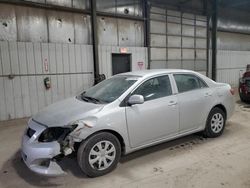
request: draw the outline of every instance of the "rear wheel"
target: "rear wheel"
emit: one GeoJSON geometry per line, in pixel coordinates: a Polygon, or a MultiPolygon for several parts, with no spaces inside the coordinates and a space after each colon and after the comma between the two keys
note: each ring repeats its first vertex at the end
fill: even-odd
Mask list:
{"type": "Polygon", "coordinates": [[[209,114],[208,118],[207,119],[206,127],[203,133],[204,135],[204,136],[212,138],[220,136],[223,132],[225,126],[226,118],[225,112],[221,109],[216,107],[214,108],[213,108],[209,114]]]}
{"type": "Polygon", "coordinates": [[[117,165],[119,161],[121,154],[121,147],[119,141],[113,134],[105,132],[101,132],[101,133],[96,134],[91,137],[84,142],[83,142],[79,148],[77,155],[78,163],[81,169],[87,176],[91,177],[95,177],[104,175],[112,171],[117,165]]]}

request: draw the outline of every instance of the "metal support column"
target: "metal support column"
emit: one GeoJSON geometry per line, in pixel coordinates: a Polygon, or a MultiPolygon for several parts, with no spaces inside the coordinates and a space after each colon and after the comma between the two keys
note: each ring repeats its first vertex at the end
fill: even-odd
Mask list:
{"type": "Polygon", "coordinates": [[[91,4],[91,19],[92,33],[93,49],[93,53],[94,67],[94,71],[95,83],[93,84],[97,84],[99,81],[99,76],[100,78],[99,71],[99,61],[98,48],[98,44],[97,27],[97,22],[96,5],[96,0],[90,0],[91,4]]]}
{"type": "Polygon", "coordinates": [[[147,69],[150,69],[150,58],[151,60],[150,55],[150,4],[148,0],[142,0],[143,2],[143,9],[144,25],[144,47],[147,47],[148,51],[148,65],[147,69]]]}
{"type": "Polygon", "coordinates": [[[216,72],[217,66],[217,30],[218,14],[218,0],[213,0],[212,11],[213,11],[212,16],[212,38],[211,36],[212,40],[212,78],[215,82],[216,80],[216,76],[217,70],[216,72]]]}
{"type": "Polygon", "coordinates": [[[208,2],[207,0],[203,0],[203,15],[205,15],[207,19],[207,23],[206,28],[207,26],[207,30],[206,37],[207,35],[206,48],[207,48],[206,51],[207,62],[206,63],[206,76],[210,77],[210,73],[209,69],[210,65],[209,64],[210,58],[209,54],[210,46],[210,28],[209,30],[210,24],[209,26],[211,16],[210,15],[209,9],[208,2]]]}

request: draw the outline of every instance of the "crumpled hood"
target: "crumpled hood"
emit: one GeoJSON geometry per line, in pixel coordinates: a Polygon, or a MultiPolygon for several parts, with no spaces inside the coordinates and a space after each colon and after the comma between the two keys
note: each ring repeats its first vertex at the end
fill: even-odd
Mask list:
{"type": "Polygon", "coordinates": [[[102,104],[96,104],[79,100],[75,97],[73,98],[65,99],[65,100],[58,102],[48,106],[34,116],[32,118],[36,121],[49,127],[61,126],[65,126],[77,120],[93,115],[101,110],[105,106],[102,104]]]}

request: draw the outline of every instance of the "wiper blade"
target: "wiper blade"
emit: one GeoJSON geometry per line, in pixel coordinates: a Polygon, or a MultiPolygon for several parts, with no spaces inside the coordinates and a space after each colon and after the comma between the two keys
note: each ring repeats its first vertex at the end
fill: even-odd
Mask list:
{"type": "Polygon", "coordinates": [[[88,102],[91,101],[95,103],[102,103],[100,100],[92,97],[82,95],[82,97],[81,98],[86,101],[88,102]]]}

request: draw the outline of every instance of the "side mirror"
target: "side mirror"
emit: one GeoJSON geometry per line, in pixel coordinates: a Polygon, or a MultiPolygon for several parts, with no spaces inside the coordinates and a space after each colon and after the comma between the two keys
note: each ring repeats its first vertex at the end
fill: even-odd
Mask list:
{"type": "Polygon", "coordinates": [[[141,95],[134,95],[130,96],[130,97],[128,101],[128,103],[129,105],[142,104],[144,103],[144,97],[141,95]]]}

